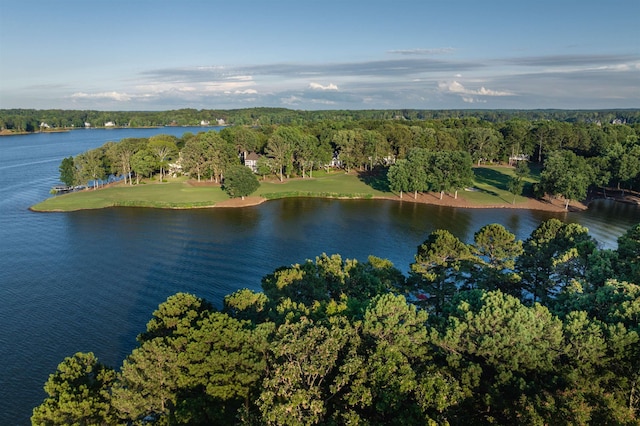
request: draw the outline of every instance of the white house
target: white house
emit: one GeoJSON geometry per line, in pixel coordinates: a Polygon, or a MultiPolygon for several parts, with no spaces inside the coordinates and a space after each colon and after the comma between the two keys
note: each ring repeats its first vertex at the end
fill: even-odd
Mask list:
{"type": "Polygon", "coordinates": [[[180,153],[177,159],[173,162],[168,164],[167,171],[167,175],[169,175],[175,178],[176,177],[182,175],[183,171],[182,164],[182,158],[181,153],[180,153]]]}
{"type": "Polygon", "coordinates": [[[338,168],[342,167],[342,162],[339,158],[339,153],[336,151],[335,151],[329,164],[328,165],[329,167],[338,168]]]}
{"type": "Polygon", "coordinates": [[[513,155],[509,157],[509,165],[515,165],[517,162],[522,161],[529,161],[529,155],[521,154],[517,154],[519,155],[513,155]]]}
{"type": "Polygon", "coordinates": [[[247,155],[246,151],[243,156],[243,161],[245,166],[249,167],[254,173],[257,173],[258,169],[258,161],[260,157],[257,153],[253,152],[248,153],[247,155]]]}

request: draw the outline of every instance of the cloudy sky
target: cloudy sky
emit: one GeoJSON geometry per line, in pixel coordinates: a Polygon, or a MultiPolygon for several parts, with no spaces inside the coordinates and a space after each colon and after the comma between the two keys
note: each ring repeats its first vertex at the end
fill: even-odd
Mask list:
{"type": "Polygon", "coordinates": [[[640,107],[640,0],[436,0],[41,0],[0,0],[0,108],[50,108],[111,110],[222,109],[269,106],[297,109],[343,109],[552,108],[583,109],[640,107]]]}

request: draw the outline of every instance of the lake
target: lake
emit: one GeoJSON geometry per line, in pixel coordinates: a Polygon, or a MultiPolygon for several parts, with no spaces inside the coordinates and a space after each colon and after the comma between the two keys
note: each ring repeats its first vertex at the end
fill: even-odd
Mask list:
{"type": "Polygon", "coordinates": [[[586,226],[603,247],[615,248],[617,237],[640,220],[640,207],[603,201],[593,203],[587,212],[562,214],[508,209],[458,209],[379,200],[286,199],[240,209],[167,210],[122,208],[66,213],[33,213],[28,207],[50,196],[48,190],[58,182],[61,159],[127,137],[148,137],[161,132],[180,136],[187,131],[196,133],[204,128],[167,128],[153,129],[76,130],[72,132],[0,137],[0,360],[0,425],[28,425],[32,408],[46,397],[41,387],[63,358],[79,351],[93,351],[103,363],[118,368],[126,355],[136,346],[135,336],[143,331],[157,305],[176,292],[191,292],[220,306],[224,296],[240,288],[260,289],[260,278],[280,266],[294,264],[324,253],[365,260],[369,254],[390,259],[401,271],[407,271],[419,244],[435,229],[446,228],[465,241],[472,241],[474,232],[487,223],[500,223],[524,240],[541,221],[554,217],[586,226]]]}

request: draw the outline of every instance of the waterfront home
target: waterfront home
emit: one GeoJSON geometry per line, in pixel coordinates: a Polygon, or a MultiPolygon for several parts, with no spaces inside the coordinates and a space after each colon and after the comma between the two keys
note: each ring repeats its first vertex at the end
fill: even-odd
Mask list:
{"type": "Polygon", "coordinates": [[[257,173],[258,169],[258,161],[260,157],[257,153],[253,152],[248,153],[247,155],[246,151],[243,156],[243,161],[244,165],[248,167],[255,173],[257,173]]]}

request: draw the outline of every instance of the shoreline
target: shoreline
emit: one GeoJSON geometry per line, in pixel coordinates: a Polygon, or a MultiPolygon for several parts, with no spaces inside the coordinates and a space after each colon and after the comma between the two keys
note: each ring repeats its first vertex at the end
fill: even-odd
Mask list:
{"type": "Polygon", "coordinates": [[[319,198],[341,200],[384,200],[405,203],[432,205],[451,208],[472,209],[511,209],[549,212],[554,213],[580,212],[588,210],[590,202],[602,199],[631,204],[640,205],[640,200],[632,202],[616,197],[594,197],[585,203],[579,202],[571,202],[567,211],[564,207],[564,201],[560,200],[544,201],[529,198],[526,202],[514,204],[507,203],[503,204],[472,204],[460,197],[456,199],[449,195],[445,195],[441,201],[433,192],[426,194],[419,194],[417,200],[404,194],[402,199],[398,196],[388,196],[384,197],[374,196],[370,198],[356,197],[307,197],[303,196],[295,197],[267,198],[260,196],[247,196],[244,200],[240,198],[229,199],[206,206],[180,207],[136,206],[124,206],[114,205],[96,208],[85,208],[70,210],[55,209],[49,210],[39,210],[30,206],[28,210],[38,213],[64,213],[76,211],[123,207],[150,208],[173,210],[207,209],[214,208],[240,208],[257,206],[265,202],[287,198],[319,198]]]}
{"type": "MultiPolygon", "coordinates": [[[[446,193],[441,200],[438,193],[420,193],[415,200],[411,194],[404,193],[402,198],[398,196],[374,196],[369,199],[432,205],[455,208],[484,209],[513,209],[543,211],[555,213],[580,212],[588,210],[590,202],[603,199],[612,201],[640,206],[640,197],[628,195],[622,196],[593,196],[584,202],[570,201],[568,209],[564,208],[565,201],[561,199],[542,200],[531,198],[516,204],[507,203],[501,204],[472,204],[459,195],[457,199],[446,193]]],[[[227,200],[217,203],[209,208],[238,208],[255,206],[271,200],[260,196],[247,196],[244,200],[237,198],[227,200]]],[[[346,199],[333,197],[315,197],[330,199],[346,199]]],[[[347,199],[365,199],[353,197],[347,199]]]]}
{"type": "MultiPolygon", "coordinates": [[[[281,197],[276,193],[263,194],[229,199],[184,204],[160,203],[130,202],[120,203],[116,200],[100,206],[69,208],[35,208],[39,203],[28,208],[34,212],[65,212],[117,207],[130,207],[184,210],[189,209],[220,208],[239,208],[256,206],[273,199],[292,198],[358,199],[366,199],[387,200],[395,202],[432,205],[452,208],[475,209],[515,209],[556,213],[579,212],[587,210],[591,202],[597,199],[603,199],[632,204],[640,206],[640,194],[632,193],[611,195],[611,192],[605,193],[598,191],[592,192],[584,202],[571,201],[569,205],[569,209],[565,209],[565,200],[552,198],[538,199],[527,197],[520,197],[516,204],[511,203],[504,195],[494,202],[480,203],[475,200],[471,201],[465,198],[465,191],[459,191],[457,199],[453,194],[445,193],[441,200],[439,192],[418,193],[416,197],[411,193],[403,193],[402,196],[392,193],[376,194],[343,194],[321,192],[317,193],[304,191],[299,194],[283,193],[281,197]]],[[[210,186],[219,186],[219,184],[210,182],[197,182],[189,180],[183,183],[189,186],[193,187],[210,186]]]]}
{"type": "MultiPolygon", "coordinates": [[[[564,200],[543,201],[529,198],[526,202],[514,204],[496,204],[486,205],[472,204],[460,196],[457,199],[450,195],[445,195],[442,200],[434,193],[428,193],[424,194],[419,194],[416,200],[412,195],[404,194],[402,198],[395,196],[380,197],[375,196],[369,199],[432,205],[455,208],[494,209],[510,209],[533,210],[552,212],[556,213],[584,211],[588,209],[588,204],[577,202],[571,202],[567,211],[564,207],[564,200]]],[[[238,208],[255,206],[271,200],[260,196],[247,196],[244,200],[237,198],[227,200],[217,203],[209,208],[238,208]]],[[[317,197],[329,199],[334,197],[317,197]]],[[[361,198],[348,198],[351,199],[363,199],[361,198]]]]}
{"type": "Polygon", "coordinates": [[[159,129],[168,127],[175,128],[189,128],[194,127],[206,129],[209,128],[228,127],[228,125],[210,125],[206,126],[200,125],[161,125],[157,126],[122,126],[106,127],[102,126],[90,127],[80,127],[56,128],[47,130],[31,131],[0,130],[0,136],[32,135],[44,133],[62,133],[71,132],[77,130],[110,130],[133,129],[159,129]]]}

